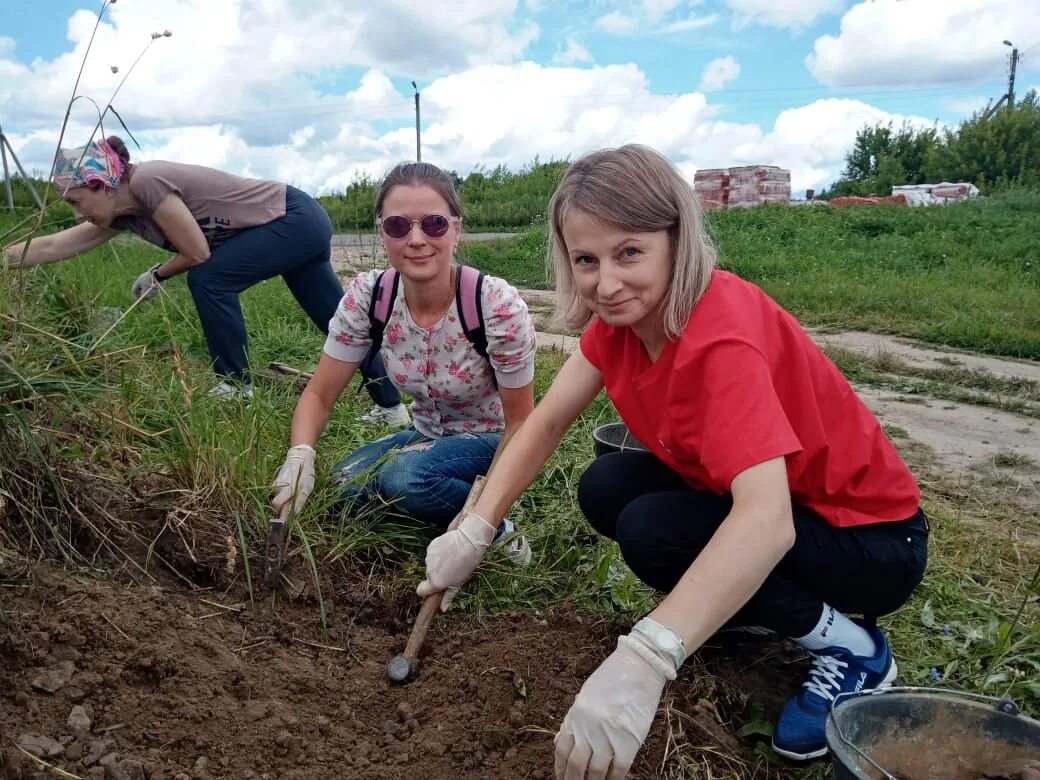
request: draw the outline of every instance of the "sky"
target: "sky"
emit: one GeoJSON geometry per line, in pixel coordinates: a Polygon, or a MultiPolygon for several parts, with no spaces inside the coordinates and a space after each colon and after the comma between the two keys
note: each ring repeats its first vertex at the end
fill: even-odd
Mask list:
{"type": "Polygon", "coordinates": [[[153,0],[4,2],[0,18],[0,126],[28,171],[48,172],[79,70],[83,68],[62,146],[77,146],[89,139],[100,109],[111,103],[141,147],[137,147],[110,111],[103,121],[104,132],[123,135],[135,160],[161,159],[212,166],[243,175],[285,181],[315,195],[340,191],[358,176],[379,177],[396,163],[416,155],[414,81],[420,94],[422,158],[463,175],[503,164],[516,171],[535,160],[572,159],[591,150],[633,142],[648,144],[671,158],[691,181],[697,169],[766,163],[791,169],[793,194],[823,189],[839,176],[858,128],[879,123],[954,126],[1006,92],[1011,40],[1023,55],[1017,69],[1016,97],[1040,85],[1040,0],[452,0],[153,0]]]}

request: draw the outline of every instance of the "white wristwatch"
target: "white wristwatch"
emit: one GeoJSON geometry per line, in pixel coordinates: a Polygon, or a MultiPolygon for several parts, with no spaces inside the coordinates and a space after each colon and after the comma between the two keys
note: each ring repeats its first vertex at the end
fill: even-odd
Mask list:
{"type": "Polygon", "coordinates": [[[688,656],[681,636],[672,629],[646,617],[637,622],[633,627],[632,632],[637,634],[664,657],[673,660],[676,672],[688,656]]]}

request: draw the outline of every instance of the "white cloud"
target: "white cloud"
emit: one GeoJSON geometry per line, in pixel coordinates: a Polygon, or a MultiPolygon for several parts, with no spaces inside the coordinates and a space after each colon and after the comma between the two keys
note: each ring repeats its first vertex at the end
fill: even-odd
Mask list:
{"type": "Polygon", "coordinates": [[[698,89],[702,91],[714,91],[722,89],[725,85],[737,78],[740,73],[740,65],[732,55],[714,59],[705,67],[698,89]]]}
{"type": "Polygon", "coordinates": [[[857,100],[839,99],[821,99],[805,106],[785,110],[778,115],[772,130],[755,143],[735,146],[732,153],[745,164],[770,162],[789,169],[792,173],[792,192],[797,195],[807,188],[821,189],[834,181],[843,169],[845,155],[854,143],[856,133],[862,126],[892,123],[896,127],[906,122],[914,128],[930,127],[934,123],[922,117],[892,114],[857,100]]]}
{"type": "Polygon", "coordinates": [[[1019,0],[944,0],[935,3],[922,0],[866,0],[849,9],[841,18],[840,34],[820,36],[806,59],[807,68],[817,80],[827,85],[844,87],[883,84],[912,84],[970,82],[1003,75],[1009,50],[1001,41],[1011,36],[1025,46],[1040,38],[1040,13],[1035,2],[1019,0]]]}
{"type": "Polygon", "coordinates": [[[554,63],[562,65],[570,65],[581,62],[591,62],[593,58],[587,49],[579,42],[574,37],[568,38],[566,48],[562,51],[558,52],[554,57],[554,63]]]}
{"type": "Polygon", "coordinates": [[[622,35],[634,33],[639,28],[639,20],[635,17],[616,10],[596,18],[595,24],[607,32],[614,34],[622,35]]]}
{"type": "MultiPolygon", "coordinates": [[[[824,15],[841,11],[845,0],[725,0],[727,6],[734,12],[734,26],[739,29],[753,25],[776,27],[797,30],[806,28],[824,15]]],[[[920,4],[931,6],[932,0],[914,0],[920,4]]]]}
{"type": "MultiPolygon", "coordinates": [[[[301,113],[361,112],[371,119],[390,110],[397,97],[386,75],[372,76],[354,96],[324,94],[314,85],[319,78],[350,67],[371,68],[382,74],[432,77],[478,64],[515,61],[538,35],[538,26],[515,18],[516,0],[456,0],[449,14],[430,14],[428,1],[394,0],[375,7],[363,0],[329,3],[316,0],[245,0],[202,4],[195,0],[152,0],[148,3],[119,3],[110,7],[99,29],[79,90],[103,104],[157,28],[170,28],[174,37],[156,40],[135,70],[115,103],[121,114],[137,128],[171,125],[171,116],[198,126],[219,123],[247,127],[250,133],[285,137],[298,126],[301,113]],[[267,128],[258,127],[261,114],[269,120],[267,128]],[[120,74],[111,73],[111,65],[120,66],[120,74]]],[[[71,48],[54,59],[22,64],[13,58],[9,44],[0,48],[0,105],[5,116],[18,116],[23,130],[58,125],[97,17],[91,12],[76,11],[64,26],[71,48]]],[[[407,96],[399,97],[407,109],[407,96]]]]}
{"type": "Polygon", "coordinates": [[[715,25],[721,19],[717,13],[703,16],[691,16],[668,23],[657,32],[661,33],[672,33],[687,32],[715,25]]]}
{"type": "Polygon", "coordinates": [[[655,20],[660,18],[671,11],[680,4],[680,0],[643,0],[643,5],[645,12],[649,18],[655,20]]]}

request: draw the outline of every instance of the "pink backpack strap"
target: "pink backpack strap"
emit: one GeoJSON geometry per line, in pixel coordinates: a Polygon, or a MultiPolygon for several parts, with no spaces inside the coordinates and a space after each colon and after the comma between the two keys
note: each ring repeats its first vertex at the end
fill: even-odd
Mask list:
{"type": "Polygon", "coordinates": [[[484,323],[482,304],[482,289],[484,274],[477,269],[466,265],[458,265],[457,269],[456,282],[456,302],[461,317],[464,334],[483,358],[488,359],[488,346],[484,323]]]}
{"type": "Polygon", "coordinates": [[[392,268],[388,268],[378,275],[373,291],[368,312],[370,327],[370,337],[372,341],[372,349],[378,350],[381,345],[384,331],[390,314],[397,295],[399,280],[398,272],[392,268]]]}

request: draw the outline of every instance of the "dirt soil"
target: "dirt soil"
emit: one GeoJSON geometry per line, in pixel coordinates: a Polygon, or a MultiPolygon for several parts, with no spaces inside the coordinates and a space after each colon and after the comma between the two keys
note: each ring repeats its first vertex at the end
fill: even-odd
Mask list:
{"type": "MultiPolygon", "coordinates": [[[[387,682],[386,662],[403,647],[417,603],[410,599],[385,603],[357,596],[364,584],[342,584],[331,602],[329,635],[321,635],[313,601],[291,602],[283,597],[249,606],[217,593],[185,593],[179,588],[128,586],[39,570],[30,584],[3,589],[6,634],[0,638],[0,778],[69,777],[43,772],[25,753],[79,777],[121,779],[290,778],[551,778],[554,734],[584,679],[612,647],[616,630],[565,607],[546,615],[522,614],[486,620],[447,614],[434,623],[418,678],[402,687],[387,682]]],[[[717,772],[730,777],[755,775],[754,744],[731,736],[745,714],[775,716],[804,673],[802,653],[787,645],[731,637],[687,667],[681,682],[671,685],[633,777],[660,777],[665,757],[681,746],[688,762],[702,746],[717,772]],[[768,678],[759,661],[771,655],[768,678]]]]}

